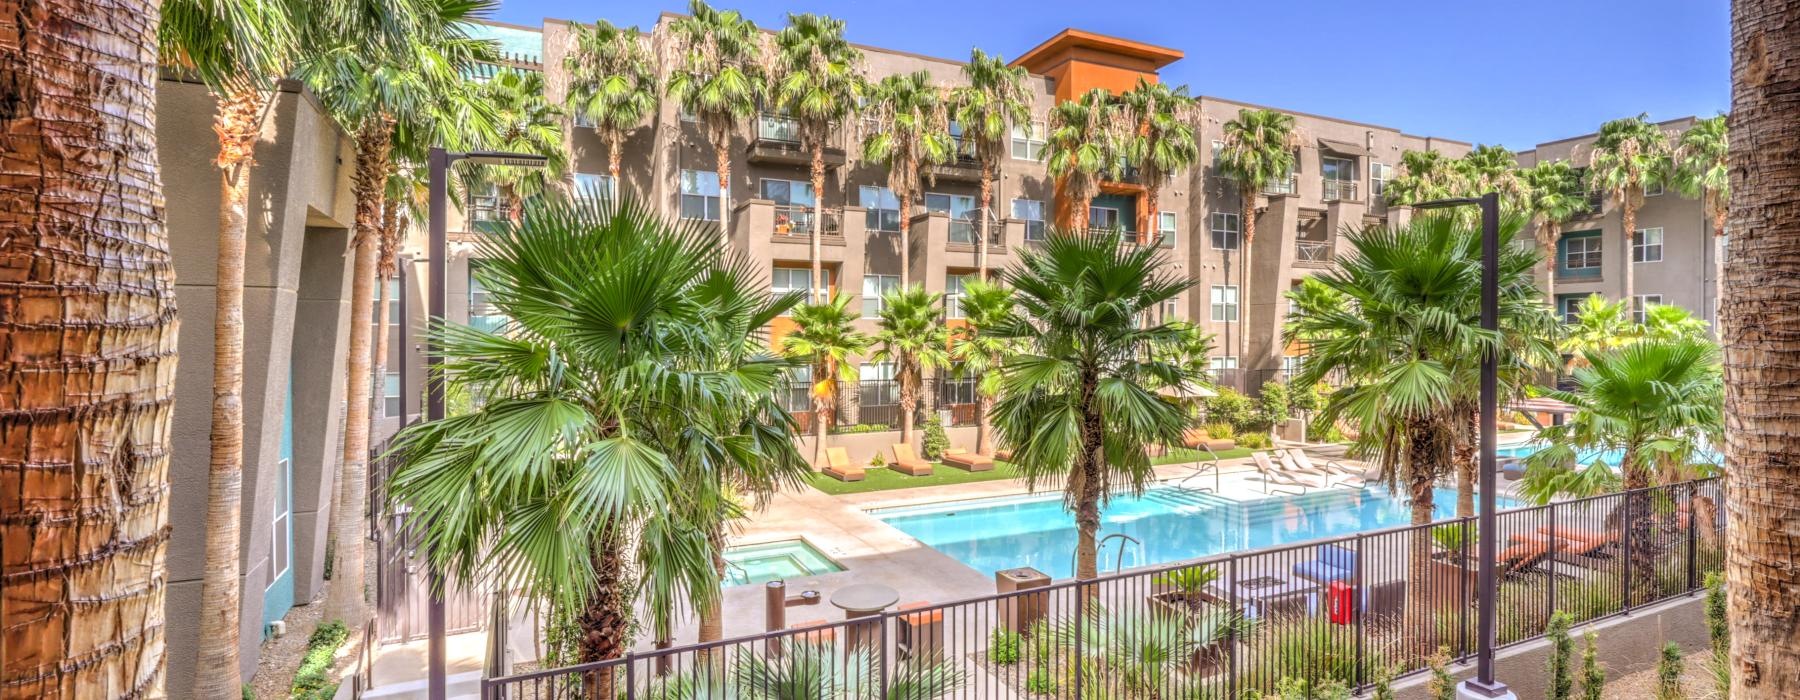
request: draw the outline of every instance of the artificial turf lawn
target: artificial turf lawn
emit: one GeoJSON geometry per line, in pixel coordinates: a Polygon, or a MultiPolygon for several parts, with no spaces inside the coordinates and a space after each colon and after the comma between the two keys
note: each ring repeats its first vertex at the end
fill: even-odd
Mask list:
{"type": "MultiPolygon", "coordinates": [[[[959,468],[938,463],[934,465],[934,474],[915,478],[886,468],[865,468],[865,480],[858,482],[843,482],[822,473],[811,474],[811,486],[829,495],[839,495],[1021,478],[1020,474],[1013,464],[997,460],[993,470],[981,472],[969,472],[959,468]]],[[[1197,454],[1194,450],[1178,449],[1171,453],[1154,459],[1154,464],[1193,463],[1197,454]]],[[[1238,448],[1217,453],[1220,459],[1248,457],[1254,450],[1238,448]]]]}

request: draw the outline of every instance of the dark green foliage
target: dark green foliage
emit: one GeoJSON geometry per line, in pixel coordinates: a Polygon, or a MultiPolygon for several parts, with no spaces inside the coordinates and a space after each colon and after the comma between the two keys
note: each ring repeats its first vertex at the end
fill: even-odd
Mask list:
{"type": "Polygon", "coordinates": [[[1026,680],[1026,690],[1034,694],[1045,695],[1057,693],[1058,684],[1053,674],[1048,669],[1040,668],[1031,672],[1026,680]]]}
{"type": "Polygon", "coordinates": [[[1020,634],[1003,629],[995,629],[992,633],[989,648],[989,658],[993,663],[1003,665],[1010,665],[1018,662],[1021,658],[1022,639],[1020,634]]]}
{"type": "Polygon", "coordinates": [[[1723,577],[1719,572],[1707,573],[1705,583],[1707,590],[1705,611],[1711,646],[1715,651],[1728,650],[1730,639],[1730,629],[1726,614],[1727,599],[1723,577]]]}
{"type": "Polygon", "coordinates": [[[290,698],[297,700],[328,700],[336,694],[336,684],[330,682],[329,677],[336,651],[348,639],[349,631],[341,621],[333,621],[318,626],[308,638],[307,647],[291,687],[290,698]]]}
{"type": "Polygon", "coordinates": [[[922,442],[923,458],[930,460],[940,459],[943,454],[950,446],[950,442],[940,420],[935,412],[928,412],[923,425],[923,438],[922,442]]]}
{"type": "Polygon", "coordinates": [[[1585,636],[1585,647],[1583,655],[1582,686],[1582,700],[1603,700],[1606,677],[1604,669],[1599,665],[1597,658],[1596,641],[1597,635],[1590,630],[1585,636]]]}
{"type": "Polygon", "coordinates": [[[1656,700],[1685,700],[1686,695],[1682,687],[1682,678],[1685,667],[1685,660],[1680,646],[1673,642],[1668,642],[1661,648],[1657,669],[1657,677],[1656,700]]]}
{"type": "Polygon", "coordinates": [[[1261,433],[1254,432],[1240,434],[1235,440],[1237,447],[1254,450],[1261,449],[1267,449],[1272,445],[1272,441],[1266,433],[1261,433]]]}
{"type": "Polygon", "coordinates": [[[1570,700],[1575,684],[1572,673],[1572,663],[1573,645],[1569,633],[1571,618],[1566,612],[1558,611],[1551,616],[1546,632],[1546,636],[1551,645],[1548,663],[1548,700],[1570,700]]]}
{"type": "Polygon", "coordinates": [[[1251,421],[1254,414],[1253,400],[1243,394],[1226,387],[1220,387],[1216,389],[1218,395],[1204,399],[1206,419],[1209,423],[1226,423],[1231,425],[1241,433],[1251,421]]]}
{"type": "Polygon", "coordinates": [[[1271,430],[1291,418],[1291,411],[1288,387],[1280,382],[1267,382],[1261,388],[1261,394],[1257,400],[1251,427],[1263,432],[1271,430]]]}

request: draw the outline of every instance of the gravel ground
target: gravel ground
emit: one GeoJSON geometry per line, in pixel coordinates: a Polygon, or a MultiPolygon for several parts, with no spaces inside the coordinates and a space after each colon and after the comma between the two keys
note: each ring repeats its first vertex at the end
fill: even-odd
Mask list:
{"type": "MultiPolygon", "coordinates": [[[[261,647],[258,667],[250,683],[258,700],[277,700],[287,698],[295,675],[307,647],[307,640],[319,623],[323,610],[323,596],[307,603],[294,606],[284,617],[287,631],[283,636],[264,642],[261,647]]],[[[341,682],[343,676],[357,657],[361,640],[361,629],[353,629],[345,644],[339,650],[332,674],[333,680],[341,682]]],[[[373,591],[375,564],[373,546],[365,549],[368,554],[365,569],[368,591],[373,591]]]]}
{"type": "MultiPolygon", "coordinates": [[[[1712,677],[1705,662],[1711,655],[1710,651],[1700,651],[1688,655],[1685,659],[1685,671],[1683,677],[1685,696],[1688,700],[1713,700],[1720,697],[1714,689],[1712,677]]],[[[1607,684],[1605,695],[1609,700],[1649,700],[1655,697],[1657,675],[1655,667],[1611,680],[1607,684]]]]}

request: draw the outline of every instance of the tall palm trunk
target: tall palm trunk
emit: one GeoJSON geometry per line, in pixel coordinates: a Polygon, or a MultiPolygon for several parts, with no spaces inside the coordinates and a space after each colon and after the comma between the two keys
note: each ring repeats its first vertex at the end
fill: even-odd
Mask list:
{"type": "Polygon", "coordinates": [[[982,175],[979,192],[980,228],[976,236],[978,279],[988,281],[988,231],[993,225],[990,207],[992,202],[993,186],[992,164],[984,162],[982,166],[982,175]]]}
{"type": "Polygon", "coordinates": [[[905,289],[911,285],[910,269],[910,223],[913,208],[912,193],[910,188],[894,188],[899,210],[899,227],[897,248],[898,248],[900,271],[900,288],[905,289]]]}
{"type": "Polygon", "coordinates": [[[1628,304],[1627,309],[1635,309],[1636,301],[1635,297],[1634,274],[1635,264],[1634,259],[1635,227],[1637,216],[1637,206],[1634,194],[1636,186],[1629,186],[1627,190],[1622,208],[1622,223],[1624,243],[1622,259],[1624,268],[1622,275],[1623,291],[1623,298],[1628,304]]]}
{"type": "Polygon", "coordinates": [[[727,539],[724,522],[719,520],[709,524],[708,537],[712,549],[711,562],[717,581],[712,590],[706,592],[708,600],[700,602],[697,642],[704,643],[723,639],[723,610],[721,585],[726,580],[727,570],[727,563],[723,555],[727,545],[727,539]]]}
{"type": "MultiPolygon", "coordinates": [[[[609,531],[599,535],[591,555],[591,562],[596,578],[581,610],[577,611],[575,620],[579,631],[576,642],[578,662],[584,664],[620,658],[624,655],[628,644],[632,619],[630,587],[632,583],[625,572],[627,558],[623,533],[609,531]]],[[[583,679],[584,697],[590,700],[611,700],[618,696],[616,685],[623,673],[623,668],[610,668],[583,679]]]]}
{"type": "Polygon", "coordinates": [[[1558,311],[1555,290],[1555,284],[1557,265],[1557,245],[1560,234],[1560,225],[1553,221],[1546,220],[1542,225],[1545,230],[1545,264],[1546,270],[1545,295],[1553,310],[1558,311]]]}
{"type": "Polygon", "coordinates": [[[1440,464],[1451,457],[1455,442],[1454,425],[1445,425],[1442,418],[1426,418],[1411,421],[1408,427],[1405,472],[1411,507],[1411,530],[1408,543],[1409,571],[1404,635],[1414,643],[1405,652],[1420,658],[1430,655],[1437,647],[1436,613],[1443,593],[1443,583],[1434,579],[1432,568],[1432,543],[1429,524],[1435,520],[1435,486],[1440,464]]]}
{"type": "MultiPolygon", "coordinates": [[[[1090,370],[1082,373],[1082,406],[1087,407],[1082,430],[1082,449],[1076,456],[1070,478],[1079,482],[1070,485],[1076,497],[1075,518],[1078,528],[1075,577],[1079,580],[1090,580],[1098,577],[1098,534],[1102,523],[1099,502],[1105,490],[1102,472],[1104,468],[1103,441],[1104,419],[1097,407],[1098,375],[1090,370]]],[[[1083,592],[1089,596],[1097,595],[1097,591],[1090,589],[1083,592]]]]}
{"type": "Polygon", "coordinates": [[[1238,329],[1239,329],[1237,366],[1234,370],[1237,375],[1237,389],[1241,392],[1247,392],[1247,365],[1249,353],[1249,333],[1245,332],[1248,324],[1248,315],[1245,311],[1250,295],[1248,287],[1250,266],[1255,235],[1255,208],[1256,194],[1254,185],[1242,185],[1240,228],[1242,233],[1239,278],[1237,289],[1238,329]]]}
{"type": "Polygon", "coordinates": [[[0,539],[7,543],[0,595],[6,629],[0,645],[0,695],[24,698],[159,697],[165,677],[164,603],[172,408],[178,331],[173,271],[165,228],[156,136],[158,2],[149,0],[80,3],[12,2],[0,18],[7,49],[0,63],[0,265],[0,336],[6,339],[7,361],[0,364],[0,485],[0,539]]]}
{"type": "Polygon", "coordinates": [[[825,291],[826,285],[822,275],[822,256],[821,239],[824,223],[823,209],[825,170],[823,153],[824,149],[823,144],[817,144],[812,148],[811,161],[811,182],[813,193],[813,220],[809,237],[810,273],[810,282],[813,286],[811,297],[814,303],[824,303],[828,297],[825,291]]]}
{"type": "Polygon", "coordinates": [[[1146,219],[1148,223],[1145,230],[1139,232],[1138,238],[1140,243],[1161,245],[1161,241],[1152,239],[1151,235],[1159,233],[1159,188],[1155,186],[1147,186],[1145,196],[1147,212],[1146,219]]]}
{"type": "Polygon", "coordinates": [[[343,451],[336,500],[332,509],[333,558],[333,580],[328,592],[324,614],[326,620],[339,620],[350,626],[360,625],[365,616],[364,567],[365,511],[367,504],[367,463],[369,447],[370,371],[374,279],[380,231],[380,216],[391,144],[392,122],[378,117],[363,125],[356,136],[356,162],[353,178],[355,209],[352,282],[343,451]]]}
{"type": "Polygon", "coordinates": [[[607,134],[608,152],[608,170],[616,189],[618,185],[621,167],[623,140],[623,136],[615,132],[607,134]]]}
{"type": "Polygon", "coordinates": [[[731,166],[729,146],[729,138],[715,145],[715,157],[720,196],[720,218],[721,240],[723,244],[728,246],[731,241],[732,218],[733,214],[731,206],[731,166]]]}
{"type": "MultiPolygon", "coordinates": [[[[919,402],[920,370],[912,358],[902,355],[898,360],[898,369],[901,442],[919,446],[913,440],[915,417],[919,402]]],[[[920,445],[919,455],[923,456],[923,449],[920,445]]]]}
{"type": "Polygon", "coordinates": [[[260,90],[245,89],[220,97],[214,126],[220,140],[217,163],[221,169],[220,222],[216,274],[209,473],[200,618],[194,691],[198,697],[227,697],[241,692],[242,680],[239,657],[241,599],[240,532],[242,487],[243,427],[244,268],[248,218],[249,176],[268,96],[260,90]]]}
{"type": "Polygon", "coordinates": [[[992,441],[992,422],[989,414],[995,402],[995,397],[984,394],[978,392],[977,399],[977,454],[991,456],[995,453],[992,441]]]}
{"type": "Polygon", "coordinates": [[[1622,456],[1623,487],[1627,493],[1623,505],[1629,530],[1627,537],[1633,544],[1628,565],[1630,578],[1631,603],[1647,602],[1659,597],[1656,591],[1659,584],[1655,567],[1655,551],[1653,525],[1653,504],[1647,489],[1650,485],[1650,473],[1648,465],[1640,463],[1643,458],[1638,442],[1627,443],[1622,456]]]}
{"type": "Polygon", "coordinates": [[[812,463],[817,467],[825,464],[824,450],[830,421],[835,413],[837,381],[837,369],[834,362],[827,361],[816,365],[814,381],[822,384],[823,388],[814,389],[811,393],[813,398],[815,414],[813,424],[814,443],[812,463]]]}
{"type": "Polygon", "coordinates": [[[1466,417],[1458,426],[1453,455],[1457,476],[1457,491],[1456,516],[1460,518],[1472,517],[1476,515],[1475,500],[1479,456],[1478,452],[1480,413],[1478,409],[1460,412],[1466,417]]]}
{"type": "Polygon", "coordinates": [[[1792,291],[1800,278],[1800,268],[1788,262],[1800,255],[1800,154],[1800,118],[1795,109],[1800,84],[1800,0],[1736,0],[1732,5],[1733,83],[1729,156],[1732,259],[1741,263],[1730,268],[1721,283],[1726,422],[1725,429],[1728,514],[1726,572],[1732,677],[1729,697],[1735,700],[1770,700],[1800,696],[1800,602],[1800,542],[1791,534],[1800,531],[1800,423],[1793,409],[1800,404],[1800,384],[1791,380],[1788,368],[1800,366],[1800,346],[1792,332],[1800,312],[1800,299],[1792,291]]]}

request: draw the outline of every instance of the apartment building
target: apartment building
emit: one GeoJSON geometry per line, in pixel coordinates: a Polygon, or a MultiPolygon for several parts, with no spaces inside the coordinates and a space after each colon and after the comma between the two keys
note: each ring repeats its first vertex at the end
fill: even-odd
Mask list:
{"type": "MultiPolygon", "coordinates": [[[[1403,223],[1411,211],[1386,205],[1381,195],[1406,150],[1434,150],[1456,159],[1473,148],[1469,142],[1406,133],[1399,128],[1289,111],[1297,121],[1296,166],[1288,178],[1259,192],[1250,273],[1242,276],[1243,232],[1240,193],[1215,167],[1225,123],[1260,105],[1201,95],[1197,119],[1202,152],[1199,164],[1162,186],[1158,212],[1145,211],[1144,184],[1130,176],[1104,183],[1086,213],[1073,212],[1043,165],[1045,115],[1054,104],[1097,87],[1121,93],[1184,56],[1178,50],[1067,28],[1012,60],[1029,71],[1033,120],[1015,127],[984,231],[978,211],[979,168],[965,160],[933,167],[918,202],[904,211],[886,186],[886,169],[858,157],[865,123],[846,124],[826,152],[826,187],[814,193],[793,122],[779,114],[762,112],[732,148],[728,197],[721,196],[713,149],[699,129],[671,101],[626,141],[619,181],[607,177],[607,150],[595,134],[571,119],[568,131],[574,187],[638,197],[670,216],[730,224],[730,244],[766,268],[775,291],[819,288],[852,296],[865,331],[873,331],[881,293],[910,282],[944,294],[947,322],[959,323],[958,291],[977,271],[975,236],[987,238],[990,269],[1004,269],[1054,225],[1119,227],[1129,239],[1164,248],[1170,271],[1192,278],[1195,286],[1160,312],[1160,317],[1195,322],[1217,337],[1213,367],[1224,385],[1254,389],[1291,371],[1298,353],[1280,340],[1289,307],[1285,293],[1305,277],[1333,266],[1346,228],[1403,223]],[[809,279],[813,203],[822,202],[822,280],[809,279]],[[909,246],[909,267],[900,269],[899,245],[909,246]],[[910,223],[907,240],[899,240],[902,217],[910,223]]],[[[1698,202],[1660,193],[1650,197],[1639,219],[1651,241],[1640,248],[1637,289],[1651,302],[1702,306],[1712,293],[1710,250],[1694,249],[1703,224],[1698,202]]],[[[1616,284],[1616,274],[1587,271],[1615,260],[1597,252],[1619,223],[1611,202],[1562,238],[1558,264],[1576,266],[1558,278],[1557,293],[1564,304],[1616,284]]],[[[490,24],[480,30],[503,43],[513,66],[544,71],[551,100],[560,101],[567,82],[561,67],[572,43],[570,21],[549,19],[540,28],[490,24]]],[[[838,423],[873,426],[897,424],[892,367],[859,359],[860,383],[843,391],[838,423]]],[[[923,70],[944,87],[963,84],[962,61],[862,45],[868,79],[923,70]]],[[[973,423],[973,380],[947,372],[934,379],[927,399],[950,420],[953,441],[964,441],[957,427],[973,423]]],[[[468,273],[467,245],[452,250],[451,317],[480,321],[492,314],[468,273]]],[[[477,235],[482,221],[499,217],[494,198],[476,192],[450,223],[453,238],[477,235]]],[[[1520,156],[1523,166],[1541,159],[1578,157],[1591,136],[1545,144],[1520,156]]],[[[833,438],[862,460],[892,440],[891,432],[833,438]]],[[[802,369],[788,402],[795,411],[809,411],[802,369]]],[[[780,318],[770,330],[775,344],[792,324],[780,318]]],[[[663,15],[650,33],[665,32],[674,15],[663,15]]]]}

